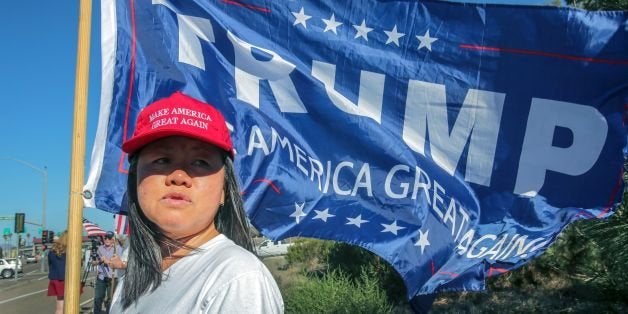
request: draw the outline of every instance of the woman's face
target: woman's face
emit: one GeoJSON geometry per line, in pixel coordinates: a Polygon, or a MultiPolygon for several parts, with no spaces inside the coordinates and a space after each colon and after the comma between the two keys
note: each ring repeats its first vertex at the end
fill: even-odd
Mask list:
{"type": "Polygon", "coordinates": [[[137,170],[137,189],[139,205],[147,218],[157,225],[170,237],[176,239],[196,234],[210,227],[214,228],[214,221],[219,205],[224,199],[224,187],[225,173],[221,150],[211,145],[201,141],[185,137],[175,136],[158,140],[143,148],[139,156],[137,170]]]}

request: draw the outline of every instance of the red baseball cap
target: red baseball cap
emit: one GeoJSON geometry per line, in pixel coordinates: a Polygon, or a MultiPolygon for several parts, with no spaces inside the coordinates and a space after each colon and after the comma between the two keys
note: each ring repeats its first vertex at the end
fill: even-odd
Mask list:
{"type": "Polygon", "coordinates": [[[150,104],[141,111],[138,116],[134,133],[132,137],[123,143],[122,150],[130,155],[136,152],[146,145],[159,139],[171,136],[183,136],[193,138],[216,146],[226,151],[232,159],[234,155],[232,142],[224,118],[220,112],[210,104],[195,99],[180,92],[175,92],[170,96],[156,101],[150,104]]]}

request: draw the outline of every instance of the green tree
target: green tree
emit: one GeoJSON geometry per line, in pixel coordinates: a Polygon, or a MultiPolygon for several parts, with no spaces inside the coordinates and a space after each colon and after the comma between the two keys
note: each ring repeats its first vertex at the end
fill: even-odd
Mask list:
{"type": "Polygon", "coordinates": [[[577,7],[589,10],[628,10],[628,0],[566,0],[567,4],[571,6],[577,7]]]}
{"type": "Polygon", "coordinates": [[[627,205],[628,193],[624,193],[624,201],[617,209],[616,213],[610,218],[606,220],[594,223],[589,223],[581,228],[583,235],[588,236],[599,254],[599,265],[593,265],[588,272],[592,281],[599,285],[610,293],[615,294],[628,302],[628,209],[627,205]]]}

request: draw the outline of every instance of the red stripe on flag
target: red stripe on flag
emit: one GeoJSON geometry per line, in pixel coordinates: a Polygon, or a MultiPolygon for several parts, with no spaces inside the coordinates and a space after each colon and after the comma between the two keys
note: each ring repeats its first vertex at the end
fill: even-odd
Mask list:
{"type": "Polygon", "coordinates": [[[120,234],[129,235],[130,233],[129,223],[128,218],[126,215],[116,214],[114,219],[114,228],[117,234],[120,234]]]}
{"type": "Polygon", "coordinates": [[[620,170],[620,174],[613,191],[611,194],[609,201],[605,210],[598,214],[597,218],[601,218],[608,213],[608,212],[612,207],[613,204],[615,200],[615,196],[616,196],[621,185],[623,178],[623,166],[621,172],[620,170]]]}
{"type": "MultiPolygon", "coordinates": [[[[132,29],[131,40],[131,58],[130,62],[129,85],[129,90],[128,90],[126,107],[122,138],[123,142],[127,140],[128,129],[129,113],[130,109],[134,83],[134,78],[136,55],[136,29],[135,18],[134,1],[130,0],[131,16],[131,25],[132,29]]],[[[129,172],[124,167],[124,162],[126,153],[122,152],[120,158],[118,169],[119,172],[127,174],[129,172]]]]}
{"type": "Polygon", "coordinates": [[[271,11],[270,9],[263,7],[243,3],[238,1],[232,0],[223,0],[223,2],[227,4],[240,6],[243,7],[250,9],[259,11],[267,13],[270,13],[271,11]]]}
{"type": "Polygon", "coordinates": [[[86,219],[83,219],[83,227],[86,231],[88,236],[103,236],[107,233],[97,225],[93,223],[86,219]]]}
{"type": "Polygon", "coordinates": [[[556,58],[569,60],[576,61],[582,61],[594,63],[600,63],[620,65],[628,65],[628,60],[615,60],[594,58],[569,55],[548,52],[540,51],[529,50],[509,48],[505,48],[485,46],[476,45],[468,44],[460,44],[459,47],[464,49],[484,51],[506,52],[516,54],[532,55],[556,58]]]}
{"type": "Polygon", "coordinates": [[[508,270],[504,268],[497,268],[491,267],[489,268],[488,277],[490,277],[496,275],[497,275],[508,272],[508,270]]]}

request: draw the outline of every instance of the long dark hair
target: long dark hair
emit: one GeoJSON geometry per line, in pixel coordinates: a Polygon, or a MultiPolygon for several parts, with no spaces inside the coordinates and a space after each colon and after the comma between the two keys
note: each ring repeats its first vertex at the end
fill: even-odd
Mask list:
{"type": "MultiPolygon", "coordinates": [[[[161,228],[149,220],[144,214],[139,205],[137,193],[137,165],[139,156],[139,152],[128,158],[130,163],[127,186],[130,226],[131,233],[129,239],[130,243],[128,261],[128,266],[122,293],[122,305],[123,309],[127,308],[151,288],[151,292],[161,285],[163,273],[161,269],[162,255],[161,246],[169,246],[177,249],[182,248],[197,250],[165,235],[161,228]]],[[[225,201],[220,207],[214,221],[217,230],[242,247],[253,252],[253,242],[250,236],[249,226],[247,222],[232,160],[227,155],[223,154],[225,173],[225,201]]]]}

